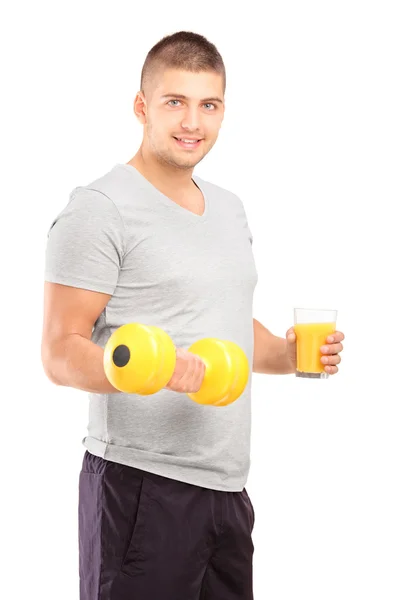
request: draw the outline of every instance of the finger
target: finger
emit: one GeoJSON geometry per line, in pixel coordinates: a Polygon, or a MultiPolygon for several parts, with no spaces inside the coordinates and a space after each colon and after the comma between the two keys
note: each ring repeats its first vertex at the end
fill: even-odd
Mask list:
{"type": "Polygon", "coordinates": [[[324,354],[337,354],[343,350],[343,345],[340,343],[336,344],[330,344],[327,346],[322,346],[320,351],[324,354]]]}
{"type": "Polygon", "coordinates": [[[193,359],[193,372],[192,376],[188,382],[189,392],[196,392],[200,389],[203,379],[204,372],[205,366],[201,358],[194,354],[193,359]]]}
{"type": "Polygon", "coordinates": [[[176,352],[176,363],[174,372],[170,380],[167,385],[168,388],[172,387],[177,391],[181,391],[183,386],[185,385],[185,380],[188,369],[189,363],[190,354],[183,349],[177,347],[176,352]]]}
{"type": "Polygon", "coordinates": [[[187,368],[184,379],[182,380],[183,390],[185,393],[192,392],[196,381],[198,377],[197,372],[198,374],[199,364],[200,358],[192,353],[188,352],[187,359],[188,360],[187,364],[187,368]]]}
{"type": "Polygon", "coordinates": [[[327,342],[329,343],[340,342],[344,340],[345,338],[344,334],[343,333],[339,331],[335,331],[335,332],[327,337],[327,342]]]}
{"type": "Polygon", "coordinates": [[[321,362],[324,364],[332,365],[336,365],[340,363],[341,361],[341,357],[338,355],[334,355],[332,356],[325,356],[321,357],[321,362]]]}
{"type": "Polygon", "coordinates": [[[174,372],[174,373],[171,378],[166,387],[168,389],[172,389],[175,391],[179,391],[183,375],[179,372],[174,372]]]}
{"type": "Polygon", "coordinates": [[[338,371],[338,367],[334,366],[326,366],[323,370],[330,374],[336,374],[338,371]]]}
{"type": "Polygon", "coordinates": [[[188,367],[188,353],[182,349],[177,349],[177,359],[176,368],[174,374],[174,382],[177,383],[183,380],[187,371],[188,367]]]}

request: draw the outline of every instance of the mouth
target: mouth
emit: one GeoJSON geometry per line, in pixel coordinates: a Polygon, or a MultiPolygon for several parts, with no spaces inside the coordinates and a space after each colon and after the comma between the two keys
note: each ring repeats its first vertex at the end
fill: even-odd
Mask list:
{"type": "Polygon", "coordinates": [[[183,138],[185,137],[179,138],[173,136],[177,143],[181,148],[193,150],[193,149],[197,149],[200,145],[202,141],[202,139],[197,139],[183,138]]]}

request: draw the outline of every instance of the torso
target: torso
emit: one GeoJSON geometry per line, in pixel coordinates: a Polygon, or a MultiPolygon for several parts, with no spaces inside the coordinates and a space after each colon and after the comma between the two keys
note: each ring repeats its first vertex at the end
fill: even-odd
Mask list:
{"type": "MultiPolygon", "coordinates": [[[[117,328],[127,323],[136,322],[159,327],[169,335],[177,347],[187,349],[197,340],[208,337],[234,341],[243,349],[251,366],[253,359],[254,335],[252,313],[254,289],[257,281],[257,272],[251,246],[251,236],[242,202],[238,196],[197,176],[182,189],[169,189],[173,200],[157,189],[133,167],[119,164],[109,172],[76,192],[74,204],[80,206],[80,214],[88,214],[87,199],[93,208],[92,235],[86,241],[87,252],[82,263],[74,248],[66,255],[71,257],[71,276],[75,264],[79,284],[87,276],[89,289],[97,283],[113,289],[111,298],[95,325],[91,340],[102,348],[117,328]],[[92,252],[101,241],[107,246],[98,249],[101,259],[93,262],[92,252]]],[[[164,389],[149,397],[133,394],[91,395],[88,430],[85,445],[107,455],[110,459],[204,487],[230,491],[243,490],[249,467],[251,412],[251,376],[241,397],[227,407],[201,406],[183,394],[164,389]]]]}

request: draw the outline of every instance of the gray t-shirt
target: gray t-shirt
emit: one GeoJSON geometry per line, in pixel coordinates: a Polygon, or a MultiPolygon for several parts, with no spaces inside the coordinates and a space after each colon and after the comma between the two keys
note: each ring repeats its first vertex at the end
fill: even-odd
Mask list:
{"type": "Polygon", "coordinates": [[[46,281],[112,294],[111,299],[94,325],[92,341],[103,348],[110,335],[122,324],[133,322],[159,326],[168,333],[177,347],[188,349],[197,339],[215,337],[236,342],[246,353],[250,367],[249,381],[242,395],[230,405],[218,407],[198,404],[184,394],[164,389],[150,397],[131,394],[89,394],[89,413],[88,434],[81,442],[91,453],[109,460],[203,487],[227,491],[241,491],[246,483],[250,465],[251,394],[253,348],[253,295],[258,277],[252,250],[252,238],[242,201],[233,193],[193,175],[193,180],[202,192],[205,200],[205,213],[200,216],[182,207],[162,193],[133,166],[118,163],[107,173],[86,186],[78,186],[71,192],[68,203],[50,227],[46,247],[45,276],[46,281]]]}

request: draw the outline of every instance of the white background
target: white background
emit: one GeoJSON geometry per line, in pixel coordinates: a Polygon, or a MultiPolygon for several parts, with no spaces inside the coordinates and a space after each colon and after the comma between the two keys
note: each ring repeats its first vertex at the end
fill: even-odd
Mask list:
{"type": "Polygon", "coordinates": [[[262,4],[257,2],[158,3],[154,2],[17,2],[2,14],[1,176],[2,180],[2,378],[1,547],[8,555],[2,563],[1,589],[5,599],[78,600],[78,555],[77,532],[78,479],[84,448],[80,443],[86,432],[88,403],[85,392],[55,386],[46,379],[40,361],[44,252],[48,227],[75,186],[87,184],[119,162],[128,162],[141,143],[142,129],[133,114],[133,99],[139,87],[140,70],[148,50],[163,36],[183,29],[203,34],[221,51],[227,69],[226,114],[219,139],[210,153],[195,169],[196,174],[241,195],[254,237],[253,247],[259,278],[254,300],[254,316],[280,337],[293,324],[293,306],[338,308],[337,328],[346,334],[339,374],[322,381],[299,379],[293,376],[253,376],[252,465],[247,487],[256,511],[254,569],[255,600],[398,600],[400,596],[400,459],[398,367],[400,341],[398,275],[399,241],[398,225],[400,136],[399,25],[396,2],[375,1],[297,2],[279,1],[262,4]]]}

